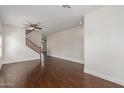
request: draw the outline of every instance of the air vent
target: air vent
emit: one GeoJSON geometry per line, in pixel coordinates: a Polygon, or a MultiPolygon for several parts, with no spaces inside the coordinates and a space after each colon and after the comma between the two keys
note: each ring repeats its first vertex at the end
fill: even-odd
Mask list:
{"type": "Polygon", "coordinates": [[[70,9],[72,7],[69,5],[62,5],[63,8],[67,8],[70,9]]]}

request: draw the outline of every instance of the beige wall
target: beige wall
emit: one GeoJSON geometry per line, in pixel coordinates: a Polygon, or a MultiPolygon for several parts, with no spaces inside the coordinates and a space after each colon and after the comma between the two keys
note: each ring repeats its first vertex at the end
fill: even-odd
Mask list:
{"type": "Polygon", "coordinates": [[[109,6],[104,8],[103,8],[93,12],[86,15],[85,16],[85,23],[84,21],[85,29],[85,36],[84,40],[85,44],[84,50],[85,49],[85,67],[84,71],[87,73],[92,74],[105,79],[118,83],[124,85],[124,46],[124,10],[124,6],[109,6]]]}
{"type": "Polygon", "coordinates": [[[47,39],[47,43],[48,55],[60,58],[69,60],[81,63],[83,63],[84,56],[83,53],[83,42],[84,44],[83,39],[83,26],[79,26],[79,27],[72,28],[67,30],[51,34],[52,35],[48,35],[47,39]]]}
{"type": "Polygon", "coordinates": [[[34,31],[27,34],[26,37],[38,46],[41,47],[41,38],[42,40],[41,30],[36,30],[38,31],[34,31]]]}

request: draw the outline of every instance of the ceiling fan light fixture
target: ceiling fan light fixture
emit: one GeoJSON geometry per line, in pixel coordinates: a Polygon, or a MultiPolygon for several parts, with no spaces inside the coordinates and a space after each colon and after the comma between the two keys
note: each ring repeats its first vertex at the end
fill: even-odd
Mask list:
{"type": "Polygon", "coordinates": [[[34,27],[30,27],[30,30],[34,30],[34,27]]]}
{"type": "Polygon", "coordinates": [[[34,30],[34,28],[32,27],[28,27],[30,28],[26,28],[26,30],[34,30]]]}

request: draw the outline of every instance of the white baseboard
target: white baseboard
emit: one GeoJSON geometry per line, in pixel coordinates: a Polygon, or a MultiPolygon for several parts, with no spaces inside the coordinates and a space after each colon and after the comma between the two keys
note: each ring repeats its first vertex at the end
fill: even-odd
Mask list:
{"type": "Polygon", "coordinates": [[[63,59],[74,62],[82,64],[84,64],[84,62],[79,60],[74,60],[69,58],[57,56],[55,55],[46,54],[49,56],[58,58],[63,59]]]}
{"type": "Polygon", "coordinates": [[[40,57],[33,57],[31,58],[19,59],[5,60],[3,61],[3,65],[4,64],[16,63],[20,62],[27,61],[40,59],[40,57]]]}
{"type": "Polygon", "coordinates": [[[119,80],[109,76],[99,73],[86,69],[84,69],[84,72],[98,77],[104,79],[118,84],[124,86],[124,81],[123,80],[119,80]]]}

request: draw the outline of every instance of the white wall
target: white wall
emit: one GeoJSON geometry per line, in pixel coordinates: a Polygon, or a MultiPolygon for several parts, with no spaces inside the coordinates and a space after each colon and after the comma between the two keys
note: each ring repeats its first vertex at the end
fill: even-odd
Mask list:
{"type": "Polygon", "coordinates": [[[11,63],[23,61],[37,59],[39,59],[39,54],[30,49],[31,48],[26,47],[25,42],[25,33],[24,29],[17,27],[7,25],[3,25],[3,62],[4,64],[9,63],[11,63]]]}
{"type": "Polygon", "coordinates": [[[95,75],[108,80],[124,85],[124,11],[124,6],[109,6],[104,8],[103,8],[93,12],[86,15],[85,16],[85,21],[84,25],[85,31],[84,29],[85,36],[84,40],[85,40],[85,62],[85,67],[84,71],[87,73],[95,75]]]}
{"type": "Polygon", "coordinates": [[[41,37],[42,39],[41,35],[41,31],[39,30],[35,31],[34,31],[27,34],[26,37],[38,46],[41,47],[41,37]]]}
{"type": "Polygon", "coordinates": [[[1,70],[2,62],[2,25],[0,21],[0,68],[1,70]]]}
{"type": "Polygon", "coordinates": [[[48,55],[55,57],[56,57],[60,58],[65,59],[76,62],[83,63],[83,26],[78,26],[80,27],[77,27],[63,31],[51,34],[52,35],[48,35],[47,39],[47,43],[48,55]]]}

